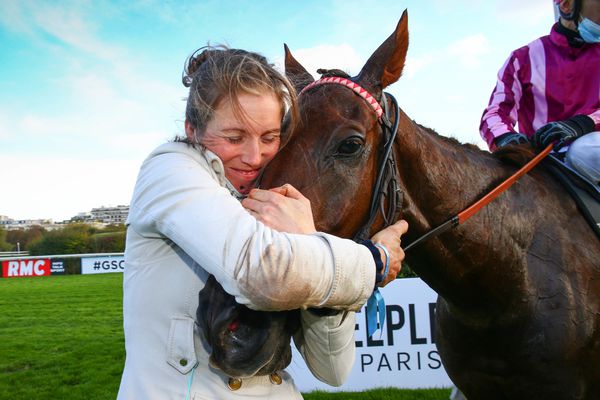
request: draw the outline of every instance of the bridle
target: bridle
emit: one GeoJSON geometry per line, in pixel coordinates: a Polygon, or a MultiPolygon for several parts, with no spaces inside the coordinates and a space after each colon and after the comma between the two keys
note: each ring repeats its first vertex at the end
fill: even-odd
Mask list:
{"type": "MultiPolygon", "coordinates": [[[[392,147],[397,134],[400,114],[397,100],[390,94],[384,92],[379,102],[366,90],[356,83],[349,79],[337,76],[327,76],[315,81],[305,87],[298,96],[317,86],[328,84],[335,84],[347,87],[366,101],[376,113],[383,136],[380,161],[370,203],[369,216],[365,223],[354,235],[353,240],[360,242],[369,238],[371,229],[378,212],[381,211],[385,227],[391,225],[399,214],[402,201],[398,181],[395,157],[392,147]],[[393,124],[390,119],[390,110],[387,100],[388,96],[393,105],[395,118],[393,124]],[[385,204],[387,199],[387,209],[385,204]]],[[[367,333],[371,337],[379,325],[382,333],[386,312],[385,301],[376,286],[366,304],[367,326],[367,333]]]]}
{"type": "Polygon", "coordinates": [[[383,93],[380,101],[359,85],[351,80],[343,77],[329,76],[316,80],[300,91],[299,96],[315,87],[328,84],[334,84],[344,86],[350,89],[367,102],[376,114],[383,136],[380,150],[381,156],[377,171],[377,176],[372,190],[372,194],[368,217],[366,221],[353,237],[354,241],[361,241],[369,238],[373,223],[380,211],[384,222],[384,227],[391,225],[399,215],[402,203],[401,192],[399,187],[395,156],[392,147],[398,131],[400,112],[396,99],[389,93],[383,93]],[[388,98],[392,104],[392,111],[388,102],[388,98]],[[392,123],[391,110],[395,118],[392,123]]]}

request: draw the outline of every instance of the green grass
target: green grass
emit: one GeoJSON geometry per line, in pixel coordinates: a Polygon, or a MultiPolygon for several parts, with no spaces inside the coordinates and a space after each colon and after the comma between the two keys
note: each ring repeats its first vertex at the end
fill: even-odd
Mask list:
{"type": "Polygon", "coordinates": [[[103,275],[74,275],[25,278],[0,279],[0,399],[115,399],[124,360],[124,343],[122,329],[122,274],[107,274],[103,275]]]}
{"type": "MultiPolygon", "coordinates": [[[[114,399],[117,393],[124,360],[124,344],[122,328],[122,274],[52,276],[48,277],[0,279],[0,399],[86,399],[114,399]]],[[[314,392],[303,395],[308,400],[337,399],[416,399],[448,399],[450,389],[415,390],[381,389],[359,393],[336,393],[314,392]]]]}

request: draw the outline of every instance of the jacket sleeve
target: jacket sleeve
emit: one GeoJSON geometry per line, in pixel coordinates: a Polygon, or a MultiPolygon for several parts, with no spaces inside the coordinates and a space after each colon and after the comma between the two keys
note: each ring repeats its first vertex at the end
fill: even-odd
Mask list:
{"type": "Polygon", "coordinates": [[[302,328],[294,338],[295,344],[313,375],[321,381],[333,386],[340,386],[345,382],[351,371],[355,361],[355,340],[354,336],[355,326],[355,312],[341,312],[334,315],[320,317],[304,309],[301,313],[302,328]]]}
{"type": "Polygon", "coordinates": [[[521,83],[518,76],[519,63],[514,51],[498,73],[496,85],[491,95],[489,103],[486,109],[484,110],[480,124],[480,135],[486,142],[492,151],[495,147],[493,142],[495,138],[509,132],[515,132],[515,126],[517,122],[517,115],[518,107],[522,94],[521,83]]]}
{"type": "Polygon", "coordinates": [[[198,159],[184,153],[164,153],[148,158],[141,169],[130,208],[129,226],[142,236],[170,241],[220,282],[226,291],[235,297],[237,302],[259,310],[281,310],[314,307],[357,310],[365,303],[373,289],[375,278],[373,258],[367,248],[348,240],[321,233],[310,235],[297,235],[278,232],[267,227],[248,213],[226,188],[222,187],[207,166],[198,159]]]}
{"type": "Polygon", "coordinates": [[[588,115],[594,122],[595,124],[595,128],[596,130],[600,130],[600,109],[596,110],[592,113],[588,115]]]}

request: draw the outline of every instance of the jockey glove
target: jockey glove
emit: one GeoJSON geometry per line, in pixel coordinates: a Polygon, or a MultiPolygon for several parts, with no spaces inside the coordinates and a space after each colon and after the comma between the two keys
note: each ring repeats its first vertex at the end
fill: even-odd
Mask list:
{"type": "Polygon", "coordinates": [[[494,143],[497,149],[508,145],[516,145],[529,143],[528,138],[524,135],[520,133],[514,132],[509,132],[499,136],[495,138],[494,143]]]}
{"type": "Polygon", "coordinates": [[[595,123],[593,119],[586,115],[577,115],[566,120],[562,121],[551,122],[543,126],[537,130],[533,137],[533,145],[538,150],[542,150],[550,144],[555,142],[554,149],[557,150],[573,140],[588,133],[593,131],[595,127],[595,123]]]}

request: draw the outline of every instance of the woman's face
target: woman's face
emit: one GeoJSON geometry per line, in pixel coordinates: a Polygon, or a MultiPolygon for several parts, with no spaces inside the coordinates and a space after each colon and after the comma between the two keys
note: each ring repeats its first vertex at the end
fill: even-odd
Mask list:
{"type": "Polygon", "coordinates": [[[201,139],[202,144],[220,158],[224,165],[226,177],[241,194],[248,194],[263,167],[273,158],[279,149],[282,114],[280,102],[272,92],[258,95],[248,94],[241,94],[237,99],[239,103],[241,112],[235,113],[231,101],[226,99],[216,108],[213,119],[207,124],[206,129],[201,139]]]}

